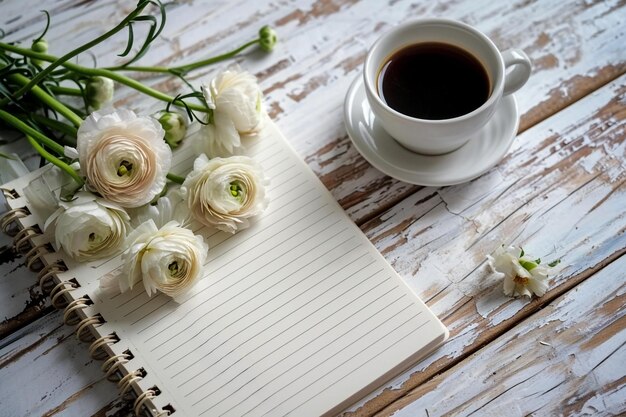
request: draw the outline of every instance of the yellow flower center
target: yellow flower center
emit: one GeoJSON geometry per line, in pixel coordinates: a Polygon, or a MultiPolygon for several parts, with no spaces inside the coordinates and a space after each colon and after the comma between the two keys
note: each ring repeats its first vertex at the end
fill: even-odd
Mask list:
{"type": "Polygon", "coordinates": [[[513,280],[516,284],[526,285],[528,283],[529,279],[529,278],[519,276],[517,274],[513,280]]]}
{"type": "Polygon", "coordinates": [[[238,199],[241,199],[242,195],[243,188],[242,188],[240,183],[238,182],[232,182],[234,183],[230,183],[230,187],[229,189],[232,196],[238,199]]]}
{"type": "Polygon", "coordinates": [[[117,175],[121,177],[122,176],[129,174],[132,170],[133,166],[133,164],[128,161],[124,160],[122,161],[121,161],[117,170],[117,175]]]}
{"type": "Polygon", "coordinates": [[[169,271],[171,276],[175,276],[179,271],[179,266],[177,261],[172,261],[168,266],[169,271]]]}

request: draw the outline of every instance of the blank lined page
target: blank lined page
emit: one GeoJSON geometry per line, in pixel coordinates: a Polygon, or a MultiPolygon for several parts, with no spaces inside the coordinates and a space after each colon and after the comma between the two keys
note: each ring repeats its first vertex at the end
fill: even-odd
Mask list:
{"type": "MultiPolygon", "coordinates": [[[[140,284],[132,291],[107,299],[98,298],[95,307],[133,352],[170,403],[185,416],[316,416],[335,412],[404,367],[444,338],[446,331],[439,321],[408,288],[345,213],[315,176],[291,149],[274,125],[269,120],[261,138],[250,150],[251,156],[261,163],[269,179],[269,208],[250,228],[233,235],[196,225],[195,232],[204,236],[210,247],[203,278],[191,294],[178,303],[162,294],[148,297],[140,284]]],[[[190,153],[180,164],[189,165],[193,159],[190,153]]]]}

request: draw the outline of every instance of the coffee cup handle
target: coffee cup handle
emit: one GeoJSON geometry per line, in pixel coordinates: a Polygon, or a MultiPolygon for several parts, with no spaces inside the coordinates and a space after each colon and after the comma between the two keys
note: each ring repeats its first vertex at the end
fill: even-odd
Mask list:
{"type": "Polygon", "coordinates": [[[524,85],[529,79],[531,72],[531,62],[528,56],[521,49],[510,49],[503,52],[502,55],[505,67],[505,72],[508,68],[512,68],[506,75],[504,84],[503,95],[507,95],[516,91],[524,85]]]}

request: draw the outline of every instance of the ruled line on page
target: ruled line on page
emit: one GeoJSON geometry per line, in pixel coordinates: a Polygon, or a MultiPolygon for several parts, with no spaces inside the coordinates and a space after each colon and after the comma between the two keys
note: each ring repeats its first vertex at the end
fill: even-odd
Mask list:
{"type": "MultiPolygon", "coordinates": [[[[315,282],[313,285],[298,293],[273,310],[248,325],[248,326],[237,333],[239,334],[256,324],[265,318],[279,310],[286,305],[303,296],[309,291],[329,279],[335,274],[351,265],[344,265],[329,274],[323,280],[315,282]]],[[[356,246],[344,253],[341,253],[334,259],[301,279],[274,296],[267,303],[277,298],[281,295],[292,289],[320,271],[332,264],[337,260],[343,257],[347,257],[349,253],[360,247],[356,246]]],[[[225,358],[231,353],[244,344],[248,342],[261,333],[268,330],[288,317],[284,315],[281,319],[273,323],[268,327],[262,328],[255,334],[240,344],[225,355],[223,355],[215,362],[207,366],[207,369],[215,365],[225,358]]],[[[325,292],[302,304],[295,310],[291,311],[291,315],[326,293],[325,292]]],[[[201,359],[205,358],[234,337],[235,336],[231,336],[202,357],[201,359]]],[[[180,370],[172,376],[173,379],[195,364],[195,362],[180,370]]],[[[262,304],[257,307],[246,314],[246,316],[253,313],[264,306],[262,304]]],[[[373,263],[373,261],[358,270],[357,272],[365,268],[373,263]]],[[[226,326],[214,335],[216,336],[227,328],[226,326]]],[[[331,252],[336,248],[332,248],[328,251],[331,252]]],[[[172,366],[176,361],[168,366],[172,366]]],[[[193,377],[187,379],[190,381],[193,377]]],[[[338,282],[335,286],[340,284],[338,282]]]]}
{"type": "MultiPolygon", "coordinates": [[[[293,216],[294,220],[287,224],[273,236],[278,236],[282,233],[287,231],[292,227],[303,221],[307,220],[310,216],[315,214],[328,206],[328,202],[318,207],[311,205],[312,200],[304,203],[287,216],[282,218],[283,223],[293,216]],[[314,207],[313,211],[303,216],[296,214],[305,208],[314,207]]],[[[228,264],[227,257],[223,263],[219,262],[219,258],[221,258],[234,249],[243,247],[242,245],[257,236],[263,233],[269,228],[282,220],[280,218],[255,233],[247,237],[231,247],[222,252],[215,255],[215,248],[209,250],[213,257],[207,263],[215,264],[214,269],[204,273],[203,280],[209,278],[221,269],[223,266],[228,264]]],[[[206,283],[206,287],[202,288],[200,287],[198,291],[187,299],[183,301],[180,305],[186,305],[190,300],[195,298],[216,285],[228,277],[227,273],[222,278],[206,283]]],[[[268,243],[266,239],[261,239],[258,243],[249,248],[245,248],[246,252],[250,252],[260,246],[268,243]]],[[[167,322],[160,322],[167,326],[158,332],[159,333],[168,329],[178,322],[173,319],[168,326],[167,322]]],[[[139,330],[138,335],[151,327],[157,324],[161,320],[156,320],[149,325],[139,330]]],[[[266,254],[274,248],[269,247],[261,255],[266,254]]],[[[157,332],[146,340],[151,340],[159,334],[157,332]]],[[[295,235],[305,229],[301,229],[291,232],[295,235]]],[[[214,294],[209,300],[215,297],[214,294]]],[[[328,215],[328,213],[323,213],[323,215],[328,215]]],[[[192,308],[189,312],[193,311],[192,308]]]]}
{"type": "MultiPolygon", "coordinates": [[[[263,278],[255,283],[251,286],[247,287],[245,291],[249,290],[268,277],[306,255],[310,252],[306,252],[292,259],[288,262],[281,265],[279,267],[268,274],[263,278]]],[[[256,272],[261,269],[274,263],[279,258],[274,258],[265,263],[259,268],[249,273],[238,282],[240,282],[249,277],[256,272]]],[[[163,358],[174,351],[173,350],[177,349],[184,344],[198,336],[201,332],[197,332],[183,343],[165,354],[160,356],[159,360],[165,359],[163,358]]],[[[321,244],[325,243],[331,240],[335,237],[344,232],[347,228],[344,228],[324,240],[321,244]]],[[[217,305],[213,310],[224,305],[233,299],[237,294],[217,305]]],[[[300,246],[306,242],[300,242],[300,243],[286,252],[287,254],[300,246]]],[[[353,238],[353,236],[349,236],[346,240],[342,241],[341,244],[345,243],[353,238]]],[[[155,347],[152,351],[162,348],[163,344],[155,347]]],[[[209,326],[206,326],[202,329],[205,329],[209,326]]],[[[169,340],[174,340],[174,338],[170,338],[169,340]]],[[[215,322],[216,318],[211,324],[215,322]]]]}
{"type": "MultiPolygon", "coordinates": [[[[301,392],[317,381],[326,376],[338,368],[356,357],[360,354],[388,336],[418,316],[422,312],[420,311],[415,314],[386,333],[381,336],[373,342],[360,350],[311,383],[295,394],[297,394],[301,392]]],[[[276,395],[280,393],[280,391],[291,384],[296,380],[302,377],[304,375],[300,375],[299,377],[291,381],[287,384],[283,386],[278,390],[268,396],[240,416],[243,417],[254,411],[257,407],[276,395]]],[[[342,349],[340,351],[335,353],[331,358],[337,355],[340,352],[351,346],[359,340],[360,340],[365,336],[363,336],[342,349]]],[[[372,332],[388,323],[385,321],[372,330],[372,332]]],[[[264,414],[267,415],[279,406],[277,405],[264,414]]],[[[409,307],[413,304],[412,303],[404,306],[400,311],[409,307]]],[[[326,358],[323,362],[327,362],[330,358],[326,358]]],[[[218,417],[222,416],[226,413],[222,413],[218,417]]]]}
{"type": "MultiPolygon", "coordinates": [[[[363,281],[357,283],[326,303],[321,305],[315,310],[302,319],[296,322],[257,347],[257,349],[272,341],[272,340],[288,331],[296,325],[307,319],[339,298],[364,282],[380,271],[376,271],[363,281]]],[[[308,305],[322,297],[339,285],[342,281],[346,281],[356,274],[372,265],[374,261],[372,260],[349,275],[344,280],[340,281],[320,294],[310,299],[306,303],[299,306],[294,310],[290,311],[290,314],[294,314],[308,305]]],[[[284,315],[280,320],[276,321],[266,328],[262,328],[257,333],[238,345],[225,355],[221,355],[218,360],[208,365],[204,370],[209,369],[220,362],[233,352],[260,334],[269,330],[274,326],[287,319],[288,315],[284,315]]],[[[327,276],[324,280],[318,282],[314,285],[301,292],[283,304],[281,307],[305,295],[309,291],[332,277],[336,273],[351,265],[345,265],[327,276]]],[[[191,377],[187,377],[185,381],[178,386],[179,388],[191,381],[202,372],[199,372],[191,377]]],[[[249,353],[242,356],[238,356],[236,362],[228,366],[231,367],[242,360],[249,355],[249,353]]],[[[303,334],[311,328],[310,326],[299,334],[303,334]]],[[[174,378],[182,372],[179,372],[171,377],[174,378]]],[[[272,313],[278,310],[277,307],[272,313]]],[[[220,375],[217,373],[214,378],[220,375]]],[[[357,258],[362,260],[362,257],[357,258]]],[[[354,249],[358,248],[357,245],[354,249]]],[[[339,312],[343,307],[338,310],[339,312]]]]}
{"type": "MultiPolygon", "coordinates": [[[[175,348],[168,352],[160,358],[160,360],[180,347],[189,341],[200,335],[202,331],[206,329],[219,320],[219,318],[214,320],[206,326],[200,331],[195,334],[190,338],[186,341],[175,348]]],[[[348,237],[348,238],[329,250],[329,252],[333,250],[341,245],[347,243],[350,239],[351,241],[351,237],[348,237]]],[[[263,278],[266,278],[276,272],[277,271],[274,271],[263,278]]],[[[230,313],[235,310],[231,310],[226,313],[228,314],[230,313]]],[[[221,303],[220,306],[224,304],[228,301],[221,303]]],[[[241,305],[245,305],[245,302],[241,304],[241,305]]],[[[209,311],[212,311],[216,308],[213,309],[209,311]]],[[[283,265],[283,267],[285,266],[287,265],[283,265]]],[[[318,258],[315,259],[319,259],[319,256],[318,258]]],[[[223,317],[222,315],[220,318],[223,317]]],[[[200,345],[201,346],[196,346],[198,347],[202,346],[200,345]]]]}
{"type": "MultiPolygon", "coordinates": [[[[335,383],[346,378],[362,367],[366,364],[371,362],[374,359],[387,351],[391,348],[404,340],[423,327],[430,322],[426,320],[419,325],[401,338],[395,341],[390,345],[382,351],[377,353],[366,361],[362,361],[360,365],[349,373],[345,374],[341,379],[332,381],[335,383]]],[[[306,400],[283,415],[282,417],[288,416],[288,415],[302,406],[323,392],[333,387],[333,383],[310,397],[306,400]]],[[[270,413],[268,412],[263,415],[267,415],[270,413]]]]}
{"type": "MultiPolygon", "coordinates": [[[[337,341],[352,332],[360,326],[378,315],[392,306],[396,305],[398,300],[406,296],[405,294],[401,294],[398,298],[388,303],[370,315],[364,320],[344,333],[322,346],[312,354],[302,358],[299,362],[284,370],[278,375],[271,380],[264,383],[262,387],[266,387],[282,376],[287,374],[303,363],[312,361],[311,357],[316,354],[327,348],[337,341]]],[[[351,347],[369,334],[369,332],[367,332],[356,339],[351,339],[349,344],[344,344],[342,348],[336,351],[330,356],[325,356],[323,361],[313,363],[313,366],[296,377],[269,395],[264,399],[242,415],[242,417],[254,410],[257,407],[281,392],[281,390],[308,373],[313,368],[320,366],[351,347]]],[[[263,388],[260,388],[249,394],[243,400],[239,400],[229,409],[220,414],[221,416],[227,413],[236,407],[244,403],[263,388]]],[[[214,402],[206,409],[199,414],[202,415],[210,411],[224,401],[229,400],[229,395],[218,402],[214,402]]],[[[407,305],[392,310],[391,318],[409,306],[407,305]]],[[[383,321],[370,331],[374,332],[387,323],[387,319],[383,321]]],[[[247,383],[234,390],[235,393],[243,389],[247,383]]],[[[403,323],[381,337],[385,337],[403,324],[403,323]]],[[[193,405],[197,405],[205,399],[200,400],[193,405]]]]}
{"type": "MultiPolygon", "coordinates": [[[[155,308],[151,310],[147,313],[142,316],[131,323],[131,327],[135,325],[145,317],[157,311],[162,308],[166,305],[170,303],[172,300],[171,298],[166,296],[165,298],[164,296],[164,301],[155,308]]],[[[157,297],[154,298],[157,299],[157,297]]]]}
{"type": "MultiPolygon", "coordinates": [[[[328,206],[327,203],[318,207],[311,212],[300,218],[296,218],[296,220],[286,225],[273,236],[276,236],[283,232],[287,231],[292,226],[303,220],[305,220],[328,206]]],[[[138,334],[142,333],[161,321],[158,319],[139,330],[138,334]]],[[[213,270],[205,273],[202,279],[210,279],[210,276],[216,273],[221,267],[220,266],[213,270]]],[[[199,292],[203,292],[209,289],[221,281],[220,279],[212,283],[208,283],[206,287],[199,292]]],[[[167,323],[160,322],[167,326],[162,331],[167,330],[178,322],[174,319],[168,326],[167,323]]],[[[209,261],[212,263],[219,258],[234,248],[232,248],[209,261]]],[[[251,251],[257,247],[265,243],[265,241],[261,241],[247,251],[251,251]]],[[[333,214],[331,213],[322,213],[323,217],[321,220],[333,214]]],[[[139,322],[149,315],[144,315],[134,323],[139,322]]],[[[156,333],[147,340],[151,340],[160,333],[156,333]]],[[[262,256],[269,251],[263,252],[258,256],[262,256]]],[[[204,301],[208,301],[217,295],[213,295],[210,299],[204,301]]],[[[194,310],[192,308],[188,313],[194,310]]],[[[251,238],[257,235],[252,235],[251,238]]],[[[301,229],[299,232],[305,229],[301,229]]]]}
{"type": "MultiPolygon", "coordinates": [[[[384,283],[384,280],[374,285],[363,293],[356,296],[348,303],[336,310],[331,312],[292,338],[280,345],[260,359],[249,365],[242,371],[194,403],[195,405],[207,398],[233,381],[241,375],[280,349],[281,349],[319,325],[342,310],[348,307],[365,295],[374,290],[384,283]]],[[[289,355],[283,357],[277,362],[273,362],[262,371],[253,376],[257,378],[280,363],[289,358],[311,343],[310,341],[305,344],[296,350],[291,351],[289,355]]],[[[364,305],[334,325],[326,329],[326,333],[330,333],[331,331],[359,313],[370,305],[364,305]]],[[[208,381],[191,391],[186,393],[184,397],[187,397],[207,384],[216,378],[220,376],[220,374],[214,376],[208,381]]],[[[355,288],[352,287],[329,302],[319,307],[315,312],[319,311],[348,292],[355,288]]],[[[398,288],[395,286],[378,296],[377,300],[381,299],[391,292],[398,288]]],[[[346,335],[344,333],[320,349],[323,349],[341,337],[346,335]]],[[[378,270],[365,280],[363,282],[368,280],[379,272],[378,270]]],[[[244,357],[238,359],[232,366],[244,359],[244,357]]],[[[402,295],[390,303],[394,303],[404,295],[402,295]]],[[[271,340],[283,334],[284,333],[280,333],[271,340]]],[[[242,385],[239,389],[246,385],[250,380],[247,383],[242,385]]],[[[206,367],[205,371],[211,369],[206,367]]]]}
{"type": "MultiPolygon", "coordinates": [[[[238,280],[233,282],[222,290],[216,292],[210,297],[204,300],[196,306],[190,309],[187,313],[188,314],[194,311],[214,298],[218,297],[220,295],[237,284],[242,282],[247,278],[269,264],[274,262],[279,258],[272,258],[270,261],[259,267],[238,280]]],[[[276,245],[269,250],[260,254],[253,259],[247,262],[249,264],[278,247],[280,245],[276,245]]],[[[314,224],[310,225],[311,227],[316,224],[326,219],[333,214],[329,213],[322,218],[317,220],[314,224]]],[[[330,224],[323,229],[322,232],[327,230],[339,222],[339,220],[337,220],[330,224]]],[[[201,319],[201,316],[198,319],[182,330],[179,333],[188,329],[201,319]]],[[[165,329],[147,339],[148,342],[156,337],[166,329],[165,329]]],[[[287,253],[292,251],[305,242],[300,242],[299,244],[293,247],[286,252],[287,253]]],[[[210,275],[220,270],[223,266],[207,274],[210,275]]],[[[258,282],[248,287],[243,291],[246,291],[258,283],[258,282]]],[[[300,258],[301,257],[293,258],[290,263],[300,258]]],[[[211,311],[219,307],[225,303],[225,302],[212,309],[211,311]]],[[[335,235],[328,237],[328,240],[332,239],[335,235]]],[[[206,289],[210,288],[213,285],[209,285],[206,289]]],[[[307,228],[303,229],[304,230],[309,229],[307,228]]],[[[225,277],[228,274],[224,274],[225,277]]]]}
{"type": "MultiPolygon", "coordinates": [[[[139,310],[150,303],[156,300],[158,300],[162,298],[165,298],[167,303],[169,297],[168,297],[164,295],[160,292],[158,292],[154,297],[148,296],[147,297],[146,301],[136,307],[125,314],[122,316],[125,318],[129,316],[135,312],[139,310]]],[[[142,292],[143,295],[147,294],[148,293],[142,292]]]]}
{"type": "MultiPolygon", "coordinates": [[[[226,315],[238,310],[241,307],[245,306],[252,298],[256,298],[258,297],[270,289],[284,281],[290,277],[288,274],[283,279],[277,282],[266,288],[258,294],[254,294],[253,297],[243,301],[240,305],[227,311],[225,314],[216,319],[197,333],[192,338],[199,335],[203,331],[222,318],[226,315]]],[[[307,266],[334,250],[351,239],[343,241],[333,247],[326,252],[310,262],[306,266],[307,266]]],[[[200,348],[210,340],[215,335],[196,347],[196,349],[200,348]]],[[[243,318],[257,309],[254,310],[249,312],[244,315],[237,318],[238,320],[243,318]]],[[[178,360],[166,366],[165,369],[167,369],[173,365],[173,364],[178,362],[178,360]]],[[[273,274],[269,274],[260,280],[262,281],[273,274]]],[[[208,311],[209,313],[217,308],[216,307],[208,311]]],[[[252,287],[246,288],[246,291],[252,287]]],[[[187,329],[191,327],[189,325],[187,329]]],[[[256,309],[260,308],[260,306],[256,309]]],[[[181,344],[179,347],[183,345],[181,344]]]]}

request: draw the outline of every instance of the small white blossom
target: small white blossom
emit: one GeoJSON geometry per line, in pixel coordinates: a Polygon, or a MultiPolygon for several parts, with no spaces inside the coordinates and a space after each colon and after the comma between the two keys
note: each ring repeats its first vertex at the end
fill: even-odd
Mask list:
{"type": "Polygon", "coordinates": [[[514,297],[521,296],[531,297],[533,293],[539,297],[544,295],[548,287],[548,267],[541,265],[539,259],[533,260],[530,256],[526,255],[521,248],[514,246],[507,247],[501,246],[493,254],[487,256],[488,262],[492,270],[498,277],[503,279],[503,290],[505,295],[514,297]]]}
{"type": "Polygon", "coordinates": [[[142,282],[149,296],[158,291],[176,299],[186,294],[201,277],[202,268],[208,254],[208,246],[204,241],[203,237],[196,235],[190,230],[179,226],[178,222],[172,221],[159,228],[150,220],[141,225],[128,236],[128,248],[122,255],[123,265],[122,272],[118,277],[120,290],[124,292],[133,288],[137,283],[142,282]]]}
{"type": "Polygon", "coordinates": [[[106,258],[116,254],[124,248],[125,239],[130,230],[130,218],[123,208],[115,204],[106,201],[86,192],[78,192],[72,202],[60,201],[58,209],[46,221],[44,229],[53,233],[57,247],[62,249],[75,260],[80,262],[106,258]]]}
{"type": "Polygon", "coordinates": [[[124,108],[109,113],[93,112],[79,127],[77,137],[77,149],[80,161],[81,173],[86,176],[88,186],[108,200],[118,204],[123,207],[138,207],[149,202],[162,191],[166,183],[166,176],[171,166],[172,160],[171,150],[164,140],[164,131],[158,121],[151,117],[139,117],[133,112],[124,108]]]}
{"type": "Polygon", "coordinates": [[[248,72],[235,69],[230,69],[220,73],[208,83],[203,83],[203,93],[206,101],[213,114],[209,124],[203,127],[204,136],[201,144],[203,152],[212,158],[219,156],[223,157],[243,153],[241,138],[257,135],[261,128],[262,114],[262,92],[254,76],[248,72]]]}
{"type": "Polygon", "coordinates": [[[269,201],[266,194],[265,187],[269,181],[265,178],[260,165],[250,158],[243,156],[234,156],[227,158],[216,158],[209,160],[204,154],[194,160],[194,170],[188,174],[180,190],[181,194],[186,201],[190,214],[198,221],[206,225],[215,227],[226,232],[233,233],[249,226],[249,219],[258,215],[264,211],[269,201]]]}

